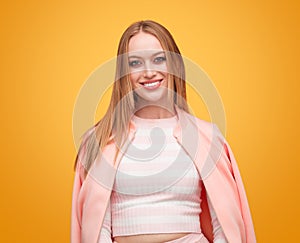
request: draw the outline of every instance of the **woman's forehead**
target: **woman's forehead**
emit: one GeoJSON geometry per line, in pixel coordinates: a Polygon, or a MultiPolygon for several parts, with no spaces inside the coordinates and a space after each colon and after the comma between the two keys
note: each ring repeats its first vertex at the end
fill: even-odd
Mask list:
{"type": "Polygon", "coordinates": [[[148,49],[146,50],[129,51],[128,53],[128,57],[131,58],[149,58],[162,54],[164,55],[165,53],[166,52],[162,49],[148,49]]]}
{"type": "Polygon", "coordinates": [[[128,51],[130,52],[134,52],[148,50],[163,50],[163,49],[159,40],[153,35],[147,33],[141,32],[130,38],[129,42],[128,51]]]}

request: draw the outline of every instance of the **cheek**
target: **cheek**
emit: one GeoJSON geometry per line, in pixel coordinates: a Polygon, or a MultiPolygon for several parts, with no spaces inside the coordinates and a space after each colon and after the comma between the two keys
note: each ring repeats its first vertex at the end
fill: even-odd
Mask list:
{"type": "Polygon", "coordinates": [[[165,72],[161,72],[162,76],[163,75],[166,79],[168,75],[168,72],[166,70],[165,72]]]}
{"type": "Polygon", "coordinates": [[[168,87],[167,86],[168,81],[169,82],[168,78],[169,80],[168,75],[168,73],[162,72],[160,73],[161,75],[166,81],[164,84],[164,86],[168,87]]]}
{"type": "Polygon", "coordinates": [[[140,77],[140,73],[138,72],[137,72],[130,73],[130,74],[129,78],[130,76],[130,80],[131,82],[133,87],[137,87],[136,86],[140,77]]]}

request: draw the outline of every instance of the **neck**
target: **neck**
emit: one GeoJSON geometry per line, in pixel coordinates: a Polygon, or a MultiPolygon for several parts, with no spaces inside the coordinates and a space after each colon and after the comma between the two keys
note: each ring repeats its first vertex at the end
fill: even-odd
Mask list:
{"type": "Polygon", "coordinates": [[[169,102],[150,102],[152,103],[146,102],[142,102],[140,99],[136,104],[136,106],[135,115],[142,118],[151,119],[169,118],[176,115],[175,107],[169,102]]]}
{"type": "Polygon", "coordinates": [[[171,102],[168,95],[166,95],[161,98],[157,100],[151,100],[153,101],[146,100],[139,96],[138,95],[135,101],[135,115],[142,118],[151,119],[169,118],[174,116],[176,115],[176,111],[173,102],[171,102]]]}
{"type": "Polygon", "coordinates": [[[166,109],[154,106],[148,106],[141,109],[138,109],[135,113],[135,115],[141,118],[151,119],[155,119],[168,118],[175,116],[176,113],[174,109],[170,110],[171,109],[166,109]]]}

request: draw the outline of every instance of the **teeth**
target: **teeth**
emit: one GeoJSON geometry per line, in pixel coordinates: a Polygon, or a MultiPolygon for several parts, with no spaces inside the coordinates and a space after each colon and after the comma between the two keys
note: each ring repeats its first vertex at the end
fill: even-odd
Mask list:
{"type": "Polygon", "coordinates": [[[159,81],[158,81],[151,83],[147,83],[143,84],[144,86],[149,87],[155,86],[155,85],[159,84],[159,81]]]}

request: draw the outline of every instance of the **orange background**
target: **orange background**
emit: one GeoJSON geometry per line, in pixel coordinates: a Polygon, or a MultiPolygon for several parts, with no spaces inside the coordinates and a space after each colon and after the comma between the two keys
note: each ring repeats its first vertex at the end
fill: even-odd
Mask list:
{"type": "MultiPolygon", "coordinates": [[[[245,185],[256,231],[258,242],[292,242],[298,239],[299,216],[299,141],[299,61],[299,7],[296,1],[201,1],[139,1],[118,1],[12,1],[1,4],[1,66],[1,94],[0,98],[2,135],[1,139],[2,173],[0,177],[1,189],[0,211],[1,215],[0,239],[4,242],[69,242],[71,199],[73,179],[73,164],[76,154],[72,130],[72,114],[77,95],[84,82],[95,68],[116,55],[118,41],[125,28],[134,21],[145,19],[153,19],[165,25],[173,35],[183,55],[198,63],[212,79],[222,98],[227,118],[226,136],[236,156],[245,185]]],[[[95,117],[95,121],[99,119],[106,108],[104,104],[95,117]]],[[[197,97],[193,96],[188,102],[193,106],[197,106],[197,97]]]]}

